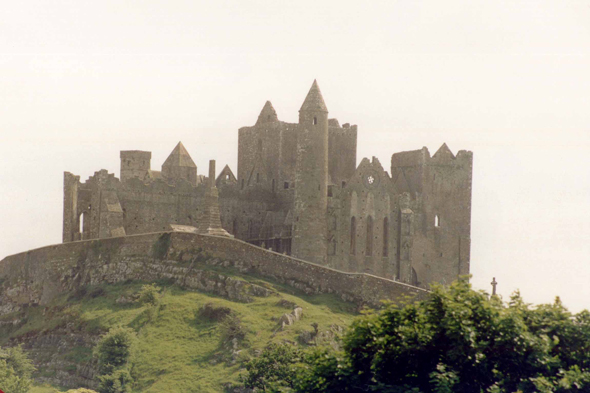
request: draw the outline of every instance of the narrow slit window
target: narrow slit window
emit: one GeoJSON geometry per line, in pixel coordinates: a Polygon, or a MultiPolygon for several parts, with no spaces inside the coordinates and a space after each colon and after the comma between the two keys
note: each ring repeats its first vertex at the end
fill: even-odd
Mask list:
{"type": "Polygon", "coordinates": [[[314,117],[313,120],[313,124],[316,125],[317,125],[318,121],[317,123],[317,117],[314,117]]]}
{"type": "Polygon", "coordinates": [[[388,257],[389,235],[389,226],[388,219],[386,216],[383,221],[383,257],[388,257]]]}
{"type": "Polygon", "coordinates": [[[435,215],[435,227],[440,227],[440,219],[439,215],[435,215]]]}
{"type": "Polygon", "coordinates": [[[350,235],[350,251],[351,255],[356,255],[356,219],[354,216],[351,218],[350,235]]]}

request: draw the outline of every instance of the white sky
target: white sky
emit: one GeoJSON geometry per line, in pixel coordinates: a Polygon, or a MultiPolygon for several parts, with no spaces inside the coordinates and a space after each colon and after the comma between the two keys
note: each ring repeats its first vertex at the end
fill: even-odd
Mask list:
{"type": "Polygon", "coordinates": [[[505,299],[518,287],[527,302],[551,302],[557,294],[574,312],[590,306],[590,99],[590,1],[559,0],[507,1],[418,0],[354,2],[332,1],[139,1],[23,0],[3,4],[0,18],[0,257],[61,241],[63,171],[80,174],[82,181],[102,167],[119,176],[119,150],[152,150],[152,168],[157,170],[180,139],[205,175],[209,159],[216,159],[218,171],[227,163],[236,172],[238,127],[253,125],[266,100],[271,100],[281,120],[297,122],[298,110],[314,78],[318,80],[331,116],[359,126],[358,160],[375,155],[389,170],[391,153],[428,147],[432,155],[445,141],[454,153],[463,148],[474,152],[471,268],[474,287],[489,290],[494,275],[505,299]]]}

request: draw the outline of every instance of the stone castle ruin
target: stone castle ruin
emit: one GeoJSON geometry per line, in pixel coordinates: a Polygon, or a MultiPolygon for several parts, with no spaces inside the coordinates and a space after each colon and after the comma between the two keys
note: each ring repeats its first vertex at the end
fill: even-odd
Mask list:
{"type": "Polygon", "coordinates": [[[64,200],[63,243],[166,231],[190,232],[234,237],[266,249],[346,272],[362,272],[422,287],[434,282],[448,283],[469,272],[472,165],[472,152],[461,150],[455,156],[444,143],[432,157],[427,148],[393,154],[389,174],[376,158],[364,158],[356,167],[357,127],[330,117],[318,85],[315,80],[300,109],[298,124],[280,121],[271,103],[266,102],[255,124],[239,129],[237,177],[227,165],[215,179],[215,162],[211,160],[208,178],[198,174],[196,165],[182,143],[178,143],[159,171],[151,170],[151,153],[144,151],[121,151],[120,179],[102,169],[84,182],[67,171],[64,176],[64,200]]]}

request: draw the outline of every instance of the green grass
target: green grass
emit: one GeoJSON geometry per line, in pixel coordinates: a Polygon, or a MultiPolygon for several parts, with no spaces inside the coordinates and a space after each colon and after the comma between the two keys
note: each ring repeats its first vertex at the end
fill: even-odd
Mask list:
{"type": "MultiPolygon", "coordinates": [[[[238,383],[243,360],[253,356],[255,350],[263,348],[271,342],[296,342],[300,332],[313,329],[310,324],[317,323],[320,330],[328,330],[332,324],[347,327],[355,316],[355,306],[344,302],[332,295],[307,296],[299,293],[291,288],[254,277],[240,276],[248,281],[275,290],[278,294],[267,297],[254,297],[252,303],[239,303],[208,294],[188,291],[163,283],[159,284],[163,289],[158,312],[150,317],[147,306],[136,303],[124,305],[115,302],[122,295],[128,296],[138,292],[142,283],[134,283],[104,286],[102,296],[93,297],[89,295],[97,288],[88,288],[74,296],[64,296],[49,306],[48,310],[53,310],[50,319],[41,307],[26,310],[27,322],[17,328],[7,331],[4,341],[10,338],[54,328],[69,323],[92,334],[99,335],[118,325],[128,326],[136,331],[139,339],[134,357],[132,373],[136,378],[135,392],[222,392],[224,383],[238,383]],[[230,345],[224,341],[224,323],[211,321],[198,316],[198,310],[207,303],[230,308],[239,319],[246,337],[240,345],[241,352],[236,363],[232,364],[230,345]],[[280,331],[277,320],[284,313],[293,311],[278,304],[281,298],[303,307],[303,319],[280,331]]],[[[91,348],[74,347],[63,358],[73,364],[83,364],[92,358],[91,348]]],[[[50,387],[36,387],[32,393],[47,393],[54,392],[50,387]]]]}

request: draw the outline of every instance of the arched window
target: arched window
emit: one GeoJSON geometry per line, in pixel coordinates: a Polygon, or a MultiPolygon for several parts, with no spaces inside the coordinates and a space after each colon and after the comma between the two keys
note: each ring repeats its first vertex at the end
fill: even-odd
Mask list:
{"type": "Polygon", "coordinates": [[[84,222],[86,214],[84,211],[79,217],[78,219],[79,227],[78,231],[79,233],[83,233],[84,229],[84,222]]]}
{"type": "Polygon", "coordinates": [[[356,255],[356,219],[354,216],[351,218],[350,233],[350,251],[351,255],[356,255]]]}
{"type": "Polygon", "coordinates": [[[369,215],[367,218],[366,231],[366,255],[368,256],[372,256],[373,246],[373,220],[372,216],[369,215]]]}
{"type": "Polygon", "coordinates": [[[386,216],[383,221],[383,257],[388,257],[389,236],[389,226],[388,219],[386,216]]]}

